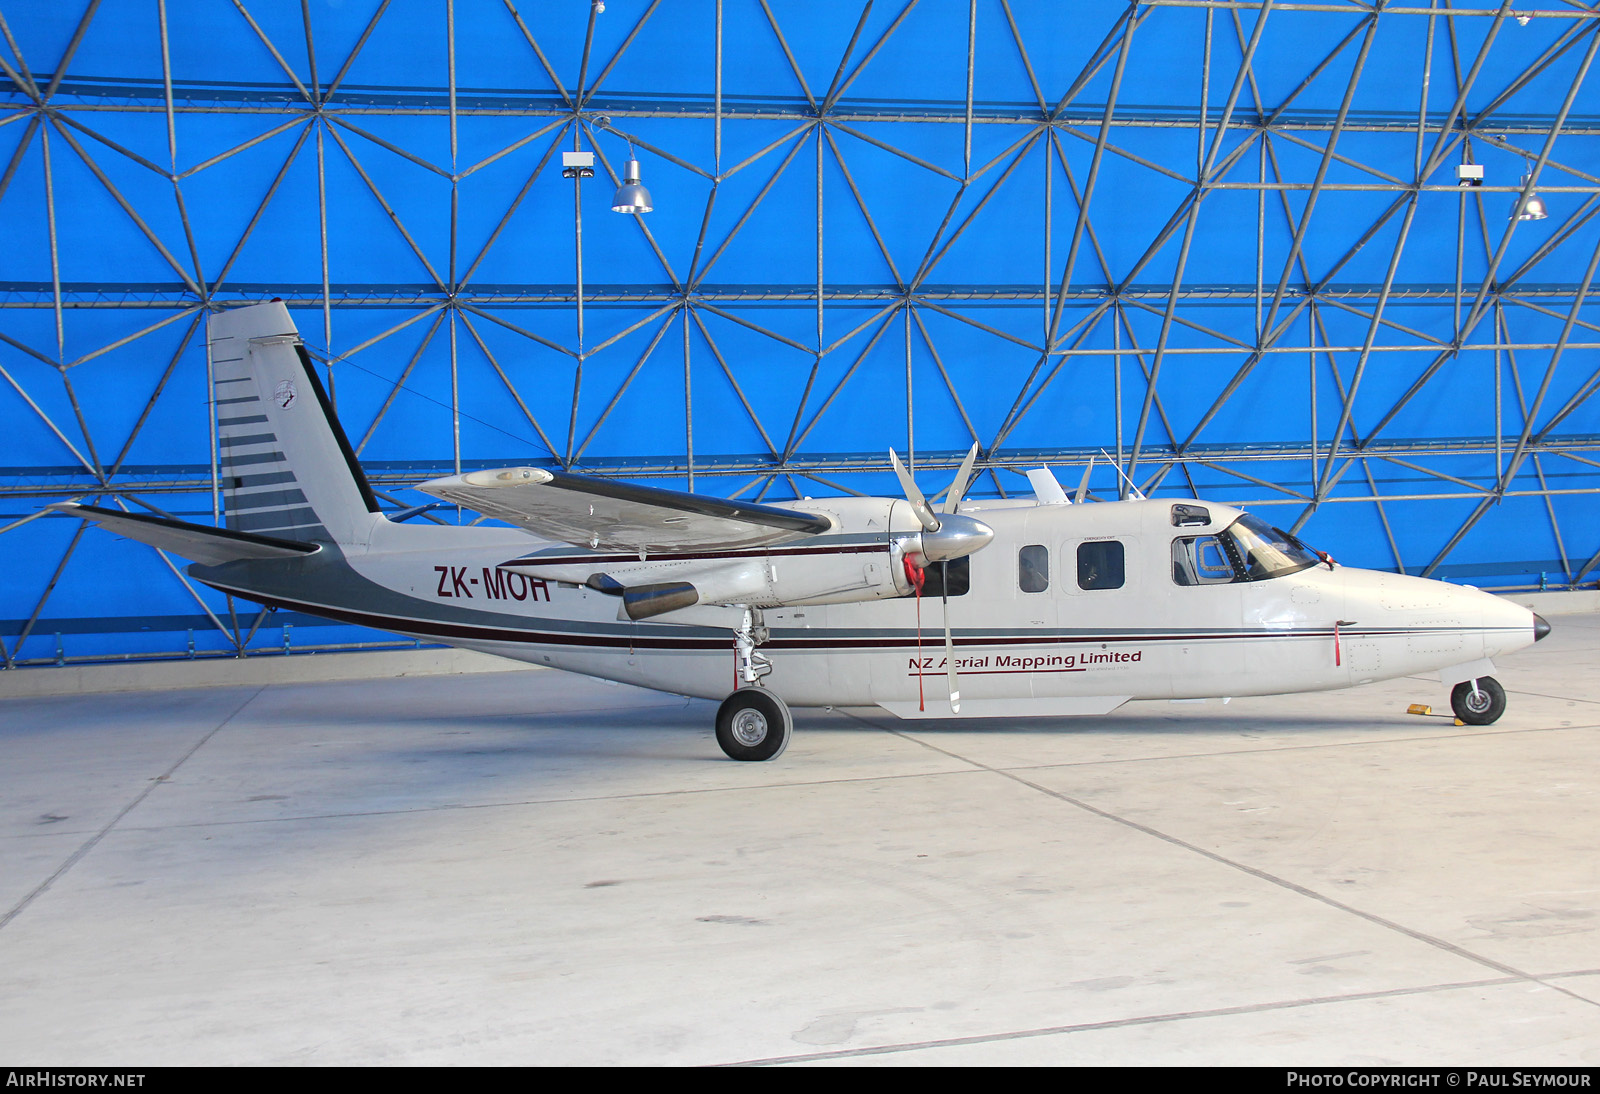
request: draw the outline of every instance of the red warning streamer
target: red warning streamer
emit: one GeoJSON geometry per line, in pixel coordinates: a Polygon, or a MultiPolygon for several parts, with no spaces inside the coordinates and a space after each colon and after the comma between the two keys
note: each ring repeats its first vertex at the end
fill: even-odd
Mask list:
{"type": "Polygon", "coordinates": [[[909,554],[902,558],[906,577],[914,587],[916,594],[917,644],[917,675],[919,687],[919,711],[925,711],[923,689],[924,689],[921,652],[922,648],[920,616],[920,604],[926,579],[926,570],[916,565],[909,554]]]}

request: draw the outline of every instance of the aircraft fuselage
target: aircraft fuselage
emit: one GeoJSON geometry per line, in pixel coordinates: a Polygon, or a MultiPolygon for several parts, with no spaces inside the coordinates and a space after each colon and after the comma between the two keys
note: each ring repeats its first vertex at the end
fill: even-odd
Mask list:
{"type": "MultiPolygon", "coordinates": [[[[1470,587],[1320,563],[1262,579],[1229,579],[1211,540],[1241,515],[1238,509],[1207,502],[1138,501],[1080,505],[1037,505],[1030,502],[962,505],[994,529],[994,541],[970,558],[970,587],[947,599],[965,717],[1104,713],[1130,699],[1207,698],[1324,690],[1437,670],[1444,685],[1488,674],[1490,659],[1534,642],[1536,621],[1531,611],[1470,587]]],[[[822,561],[864,586],[889,588],[884,598],[829,603],[827,594],[761,612],[770,636],[761,649],[774,668],[763,684],[793,706],[881,706],[903,717],[950,717],[941,598],[898,595],[885,581],[906,590],[902,544],[915,525],[904,502],[883,499],[831,499],[790,504],[834,515],[838,532],[805,540],[803,551],[781,545],[728,555],[574,562],[575,549],[545,544],[516,529],[397,524],[374,515],[368,539],[297,559],[196,566],[193,574],[220,589],[267,603],[546,666],[707,699],[722,699],[739,685],[730,633],[743,607],[703,605],[637,622],[619,611],[619,598],[580,583],[587,572],[702,573],[748,565],[766,582],[790,581],[822,561]],[[537,547],[563,565],[539,565],[537,547]]]]}

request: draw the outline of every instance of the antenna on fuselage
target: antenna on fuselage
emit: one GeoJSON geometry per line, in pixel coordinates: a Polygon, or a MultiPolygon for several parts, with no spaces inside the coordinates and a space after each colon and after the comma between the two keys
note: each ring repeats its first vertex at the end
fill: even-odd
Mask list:
{"type": "Polygon", "coordinates": [[[1102,449],[1100,453],[1116,470],[1122,481],[1126,484],[1132,495],[1132,500],[1148,500],[1145,496],[1116,462],[1102,449]]]}
{"type": "Polygon", "coordinates": [[[1047,466],[1026,471],[1026,475],[1033,489],[1037,504],[1044,505],[1071,504],[1069,500],[1052,471],[1047,466]]]}

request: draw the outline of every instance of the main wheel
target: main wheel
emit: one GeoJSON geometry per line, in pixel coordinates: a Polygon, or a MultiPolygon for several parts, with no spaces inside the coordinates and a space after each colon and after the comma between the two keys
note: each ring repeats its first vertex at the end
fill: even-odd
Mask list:
{"type": "Polygon", "coordinates": [[[1471,725],[1488,725],[1499,719],[1503,713],[1506,705],[1506,697],[1503,687],[1492,677],[1481,677],[1474,681],[1465,681],[1458,684],[1452,689],[1451,704],[1455,715],[1464,723],[1471,725]]]}
{"type": "Polygon", "coordinates": [[[736,691],[721,704],[716,719],[716,734],[719,745],[730,758],[742,761],[763,761],[777,758],[786,748],[792,734],[792,717],[786,704],[776,695],[760,687],[745,687],[736,691]]]}

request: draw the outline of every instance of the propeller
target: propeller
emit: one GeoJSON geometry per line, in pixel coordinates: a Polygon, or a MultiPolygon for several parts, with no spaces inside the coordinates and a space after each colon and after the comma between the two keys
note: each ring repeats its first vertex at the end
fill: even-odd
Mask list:
{"type": "Polygon", "coordinates": [[[1094,457],[1091,455],[1073,499],[1074,504],[1083,504],[1087,495],[1090,478],[1094,465],[1094,457]]]}
{"type": "Polygon", "coordinates": [[[968,484],[969,486],[979,447],[975,442],[963,460],[947,493],[943,508],[945,514],[954,514],[968,484]]]}
{"type": "Polygon", "coordinates": [[[940,563],[941,571],[941,602],[944,625],[949,699],[953,713],[960,713],[960,695],[952,633],[948,596],[948,563],[940,563]]]}
{"type": "Polygon", "coordinates": [[[923,529],[914,552],[918,559],[918,566],[925,566],[930,562],[946,562],[970,555],[993,540],[993,529],[983,522],[956,512],[976,457],[976,443],[966,457],[945,500],[943,516],[936,514],[896,453],[891,448],[889,455],[906,497],[923,529]]]}
{"type": "Polygon", "coordinates": [[[905,495],[919,521],[926,532],[935,533],[941,529],[941,522],[929,506],[925,498],[907,469],[894,450],[890,449],[889,454],[893,467],[905,495]]]}
{"type": "MultiPolygon", "coordinates": [[[[949,694],[952,712],[959,713],[960,695],[948,599],[948,562],[970,555],[989,543],[994,535],[992,528],[980,521],[956,511],[970,481],[979,446],[975,443],[965,457],[945,497],[942,516],[935,512],[894,450],[889,451],[890,458],[907,500],[923,529],[916,549],[907,551],[904,560],[907,576],[916,590],[918,641],[919,651],[921,646],[920,603],[929,563],[940,563],[941,588],[949,694]]],[[[922,675],[919,670],[919,709],[924,709],[922,698],[922,675]]]]}

